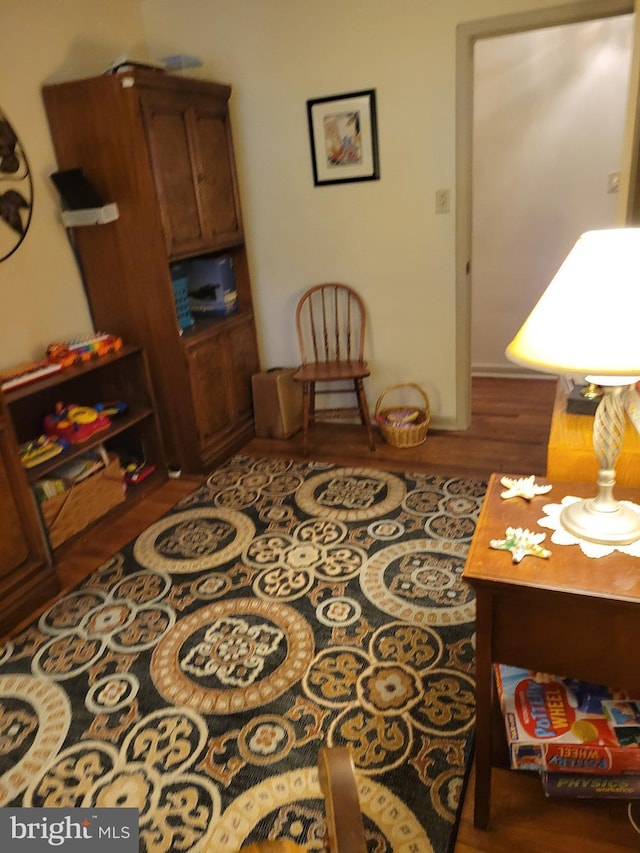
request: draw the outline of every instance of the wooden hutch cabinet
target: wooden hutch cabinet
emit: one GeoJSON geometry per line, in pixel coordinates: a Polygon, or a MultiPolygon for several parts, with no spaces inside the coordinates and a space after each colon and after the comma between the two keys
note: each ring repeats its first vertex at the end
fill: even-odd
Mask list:
{"type": "Polygon", "coordinates": [[[229,85],[176,76],[160,71],[140,69],[44,87],[42,93],[60,171],[80,168],[105,201],[118,203],[119,219],[107,224],[73,229],[95,328],[120,335],[125,341],[142,346],[147,353],[168,461],[189,472],[204,471],[243,445],[253,434],[251,375],[260,370],[249,276],[228,111],[229,85]],[[187,258],[226,255],[232,258],[237,290],[237,312],[222,318],[197,314],[194,325],[181,331],[176,311],[170,264],[187,258]]]}
{"type": "Polygon", "coordinates": [[[20,459],[17,441],[2,392],[0,392],[0,636],[6,633],[25,617],[58,592],[59,586],[40,525],[38,512],[20,459]]]}

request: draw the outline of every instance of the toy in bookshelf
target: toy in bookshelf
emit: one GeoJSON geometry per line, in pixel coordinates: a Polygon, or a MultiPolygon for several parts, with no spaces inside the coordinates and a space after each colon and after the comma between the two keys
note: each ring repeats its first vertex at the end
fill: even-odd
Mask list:
{"type": "Polygon", "coordinates": [[[122,338],[106,333],[98,333],[87,338],[63,343],[51,343],[47,348],[46,354],[49,362],[58,363],[65,367],[75,365],[119,351],[122,347],[122,338]]]}
{"type": "Polygon", "coordinates": [[[65,492],[95,473],[107,467],[111,460],[104,446],[100,444],[97,448],[71,460],[62,463],[52,471],[50,475],[33,482],[32,488],[38,502],[42,503],[55,495],[65,492]]]}
{"type": "Polygon", "coordinates": [[[94,407],[96,411],[110,418],[114,418],[127,412],[129,407],[127,403],[122,401],[109,401],[111,402],[96,403],[94,407]]]}
{"type": "Polygon", "coordinates": [[[56,404],[54,413],[46,416],[44,422],[44,430],[47,435],[62,437],[72,444],[80,443],[87,440],[96,432],[109,428],[111,421],[108,416],[91,407],[72,405],[65,405],[60,402],[56,404]]]}
{"type": "Polygon", "coordinates": [[[629,773],[640,774],[640,700],[631,699],[624,691],[496,663],[495,670],[497,692],[504,719],[512,768],[557,773],[580,773],[604,775],[629,773]]]}
{"type": "Polygon", "coordinates": [[[125,483],[130,486],[135,486],[141,483],[155,472],[156,466],[152,464],[148,464],[144,461],[138,464],[132,463],[125,468],[125,483]]]}
{"type": "Polygon", "coordinates": [[[62,437],[58,436],[41,435],[37,438],[23,444],[20,448],[20,456],[23,467],[30,469],[51,459],[58,455],[69,446],[69,442],[62,437]]]}
{"type": "Polygon", "coordinates": [[[3,392],[14,390],[41,379],[45,378],[62,370],[62,365],[49,362],[45,360],[37,360],[32,362],[26,363],[10,369],[0,372],[0,387],[3,392]]]}

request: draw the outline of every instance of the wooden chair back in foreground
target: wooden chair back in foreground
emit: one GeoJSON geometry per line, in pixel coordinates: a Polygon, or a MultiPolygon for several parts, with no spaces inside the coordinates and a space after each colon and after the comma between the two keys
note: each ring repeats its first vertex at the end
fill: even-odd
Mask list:
{"type": "MultiPolygon", "coordinates": [[[[329,853],[367,853],[367,849],[354,769],[351,753],[347,747],[322,747],[318,755],[318,778],[325,802],[327,833],[327,844],[329,853]]],[[[308,853],[308,849],[288,840],[287,839],[255,842],[242,848],[238,853],[308,853]]]]}
{"type": "Polygon", "coordinates": [[[308,289],[299,300],[296,312],[296,327],[302,363],[293,378],[303,383],[303,452],[308,453],[308,428],[316,422],[316,395],[339,394],[355,395],[356,407],[328,407],[320,410],[323,417],[353,417],[358,414],[367,431],[370,450],[376,450],[363,380],[371,374],[364,358],[364,349],[366,325],[366,310],[361,297],[348,285],[337,283],[323,283],[308,289]]]}
{"type": "Polygon", "coordinates": [[[239,853],[308,853],[308,849],[297,844],[292,841],[284,839],[285,840],[263,841],[253,843],[247,847],[243,847],[239,853]]]}
{"type": "Polygon", "coordinates": [[[350,751],[347,747],[324,747],[319,750],[318,761],[318,774],[320,786],[324,796],[325,804],[329,853],[367,853],[366,843],[353,762],[350,751]]]}

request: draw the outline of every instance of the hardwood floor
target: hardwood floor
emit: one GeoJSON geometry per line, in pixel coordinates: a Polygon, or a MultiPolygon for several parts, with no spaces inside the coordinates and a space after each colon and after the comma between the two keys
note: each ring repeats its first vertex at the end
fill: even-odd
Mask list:
{"type": "MultiPolygon", "coordinates": [[[[386,443],[378,432],[375,452],[370,451],[360,426],[339,426],[334,423],[318,424],[311,437],[309,458],[395,470],[415,470],[487,479],[493,471],[544,475],[546,467],[546,449],[556,385],[555,380],[537,379],[523,381],[487,378],[475,378],[472,391],[472,424],[468,430],[460,432],[428,430],[426,442],[414,448],[396,448],[386,443]]],[[[286,455],[290,458],[302,458],[302,438],[300,433],[286,441],[267,439],[253,439],[246,448],[250,453],[267,455],[286,455]]]]}
{"type": "MultiPolygon", "coordinates": [[[[494,471],[516,474],[545,474],[546,447],[555,392],[555,381],[546,379],[521,381],[483,378],[474,380],[472,402],[473,422],[469,430],[458,433],[429,431],[426,442],[417,448],[397,449],[378,438],[376,452],[369,451],[363,429],[356,426],[321,425],[314,431],[309,458],[354,466],[372,466],[389,470],[421,471],[485,479],[494,471]]],[[[474,830],[472,812],[473,772],[466,793],[455,853],[567,853],[618,853],[640,849],[640,836],[634,831],[627,815],[627,804],[620,801],[546,800],[537,776],[523,772],[493,770],[492,825],[488,831],[474,830]]],[[[199,478],[184,478],[170,481],[138,502],[127,514],[99,525],[58,553],[57,568],[64,589],[68,589],[116,552],[198,484],[199,478]]],[[[304,459],[300,434],[287,441],[252,439],[242,452],[255,455],[304,459]]]]}

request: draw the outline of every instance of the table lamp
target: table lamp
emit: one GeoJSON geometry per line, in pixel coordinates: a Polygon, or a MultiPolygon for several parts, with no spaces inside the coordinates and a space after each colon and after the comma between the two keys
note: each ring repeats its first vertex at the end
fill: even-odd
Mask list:
{"type": "Polygon", "coordinates": [[[614,498],[615,466],[621,448],[626,422],[625,400],[628,390],[640,377],[640,228],[613,228],[584,233],[571,251],[536,305],[506,350],[507,357],[515,363],[546,372],[584,376],[585,380],[603,386],[603,395],[595,413],[593,437],[595,453],[599,466],[597,495],[565,506],[560,516],[561,526],[580,539],[608,545],[625,545],[640,539],[640,513],[614,498]]]}

